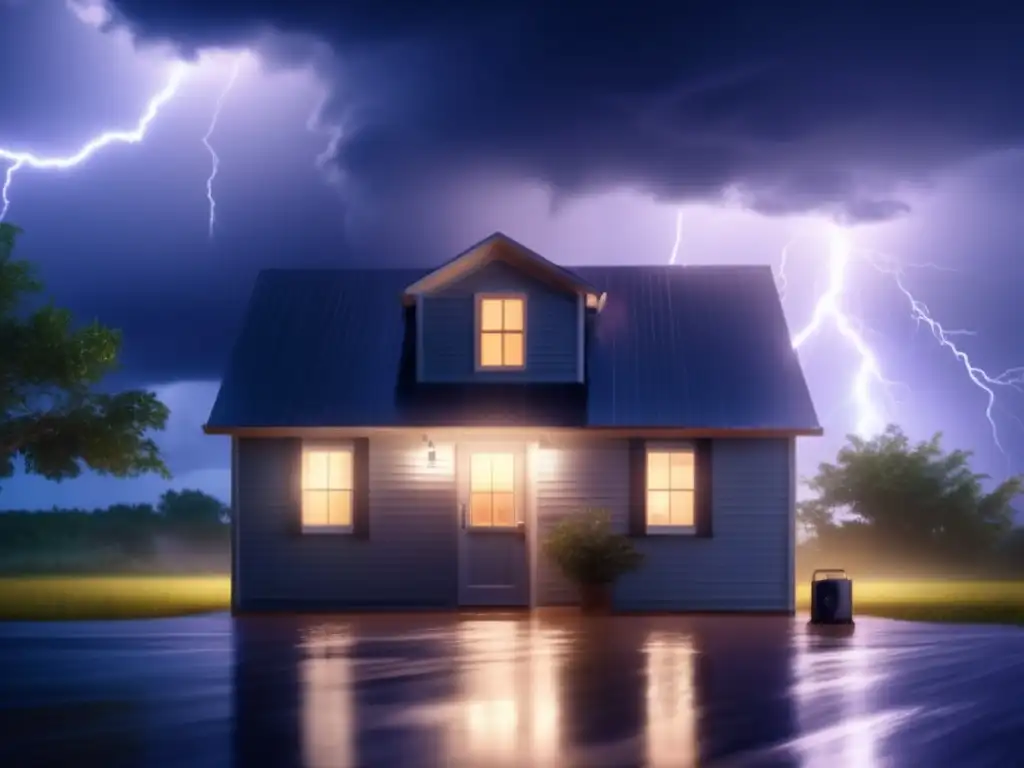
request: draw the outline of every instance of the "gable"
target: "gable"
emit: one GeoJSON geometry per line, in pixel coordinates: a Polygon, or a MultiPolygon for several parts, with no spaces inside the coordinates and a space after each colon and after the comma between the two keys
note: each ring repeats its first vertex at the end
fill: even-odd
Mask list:
{"type": "Polygon", "coordinates": [[[445,289],[492,263],[501,262],[525,275],[570,294],[585,296],[587,305],[590,309],[599,309],[602,301],[601,295],[579,275],[552,262],[498,231],[406,287],[403,296],[406,305],[414,303],[417,296],[429,295],[445,289]]]}
{"type": "Polygon", "coordinates": [[[417,296],[418,366],[417,378],[422,382],[445,383],[492,382],[501,381],[527,384],[583,381],[583,351],[581,341],[585,333],[581,298],[523,271],[502,259],[488,262],[427,294],[417,296]],[[513,305],[514,324],[505,327],[504,307],[506,303],[513,305]],[[506,361],[503,348],[509,338],[516,349],[506,361]],[[495,305],[499,307],[497,320],[492,316],[495,305]],[[496,341],[498,348],[496,358],[493,347],[496,341]],[[492,313],[484,312],[489,304],[492,313]]]}

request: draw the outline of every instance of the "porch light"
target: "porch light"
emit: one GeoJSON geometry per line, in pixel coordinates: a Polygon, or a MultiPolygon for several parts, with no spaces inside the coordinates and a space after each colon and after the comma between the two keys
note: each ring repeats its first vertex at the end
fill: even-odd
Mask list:
{"type": "Polygon", "coordinates": [[[431,468],[436,466],[437,455],[435,446],[432,440],[425,436],[424,435],[423,439],[427,447],[427,466],[431,468]]]}

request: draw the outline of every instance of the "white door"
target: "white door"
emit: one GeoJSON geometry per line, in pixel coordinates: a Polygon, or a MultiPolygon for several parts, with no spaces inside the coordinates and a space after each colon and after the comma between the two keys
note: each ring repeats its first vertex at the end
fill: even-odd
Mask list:
{"type": "Polygon", "coordinates": [[[459,605],[474,606],[527,606],[529,601],[529,572],[526,527],[526,476],[525,445],[517,443],[461,443],[457,451],[457,472],[459,531],[459,605]]]}

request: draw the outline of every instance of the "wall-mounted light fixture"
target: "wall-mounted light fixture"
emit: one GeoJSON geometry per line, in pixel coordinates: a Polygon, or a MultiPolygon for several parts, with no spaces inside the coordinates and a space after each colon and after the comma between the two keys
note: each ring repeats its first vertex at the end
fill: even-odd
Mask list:
{"type": "Polygon", "coordinates": [[[425,434],[422,441],[426,443],[427,453],[427,463],[428,467],[434,467],[436,464],[436,459],[437,457],[435,445],[425,434]]]}

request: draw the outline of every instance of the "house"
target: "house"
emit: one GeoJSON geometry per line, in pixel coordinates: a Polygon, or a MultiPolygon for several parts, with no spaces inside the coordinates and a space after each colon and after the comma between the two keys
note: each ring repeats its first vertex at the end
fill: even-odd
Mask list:
{"type": "Polygon", "coordinates": [[[795,438],[821,434],[769,267],[630,266],[562,268],[498,232],[433,271],[398,269],[268,270],[258,277],[237,344],[205,431],[232,437],[233,610],[499,606],[532,607],[574,603],[576,594],[542,553],[544,534],[559,518],[589,507],[603,507],[646,555],[644,566],[618,583],[613,600],[619,610],[794,611],[795,438]]]}

